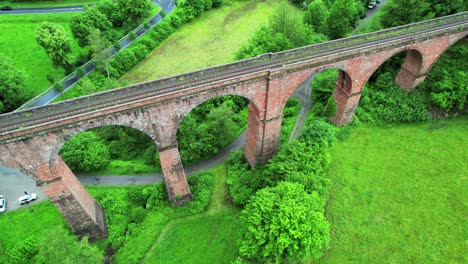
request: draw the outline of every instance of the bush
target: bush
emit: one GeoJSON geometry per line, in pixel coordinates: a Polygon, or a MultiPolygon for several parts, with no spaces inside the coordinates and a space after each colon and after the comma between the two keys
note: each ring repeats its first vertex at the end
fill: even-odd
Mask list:
{"type": "Polygon", "coordinates": [[[132,30],[129,34],[129,39],[131,40],[135,40],[137,37],[136,33],[133,31],[132,30]]]}
{"type": "Polygon", "coordinates": [[[21,241],[21,242],[17,243],[10,248],[8,248],[7,253],[12,263],[30,263],[31,261],[38,252],[39,250],[38,238],[36,236],[32,235],[21,241]]]}
{"type": "Polygon", "coordinates": [[[391,74],[389,72],[379,75],[375,84],[364,88],[357,113],[361,121],[372,124],[395,123],[401,123],[425,121],[429,119],[429,114],[428,110],[430,106],[428,95],[423,91],[419,89],[407,92],[394,84],[391,74]]]}
{"type": "Polygon", "coordinates": [[[193,200],[189,203],[178,210],[187,213],[192,214],[199,213],[203,212],[209,204],[212,193],[213,185],[213,176],[211,172],[200,172],[188,177],[188,183],[192,192],[193,200]]]}
{"type": "Polygon", "coordinates": [[[320,258],[328,247],[330,238],[329,229],[329,224],[325,218],[321,200],[317,193],[308,194],[301,184],[285,182],[281,182],[276,187],[264,188],[255,194],[242,212],[241,218],[242,238],[239,242],[240,246],[240,254],[248,258],[264,263],[292,263],[304,260],[309,257],[320,258]]]}
{"type": "Polygon", "coordinates": [[[58,82],[56,83],[55,83],[53,87],[55,91],[56,90],[58,92],[62,92],[64,89],[65,88],[63,84],[59,82],[58,82]]]}
{"type": "Polygon", "coordinates": [[[133,207],[131,211],[130,222],[137,224],[142,222],[145,218],[147,214],[147,212],[143,207],[139,207],[139,206],[137,207],[133,207]]]}
{"type": "Polygon", "coordinates": [[[80,69],[79,67],[76,71],[76,75],[81,78],[85,77],[86,73],[84,69],[80,67],[80,69]]]}

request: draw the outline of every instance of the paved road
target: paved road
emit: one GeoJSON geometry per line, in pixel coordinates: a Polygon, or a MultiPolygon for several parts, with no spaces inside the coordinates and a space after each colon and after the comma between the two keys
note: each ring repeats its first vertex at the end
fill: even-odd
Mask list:
{"type": "MultiPolygon", "coordinates": [[[[24,174],[16,170],[2,166],[0,166],[0,192],[7,200],[7,210],[12,211],[21,208],[17,201],[18,197],[22,196],[24,191],[33,192],[38,194],[38,200],[43,200],[48,199],[40,187],[36,186],[35,181],[31,177],[24,174]]],[[[29,205],[22,205],[22,207],[26,207],[29,205]]]]}
{"type": "MultiPolygon", "coordinates": [[[[64,88],[63,92],[59,92],[54,89],[51,89],[43,94],[29,101],[24,105],[18,109],[23,109],[41,106],[48,104],[58,97],[63,93],[67,91],[75,85],[79,81],[80,77],[73,73],[64,78],[63,83],[62,82],[64,88]]],[[[175,7],[175,3],[174,0],[152,0],[153,3],[159,5],[166,13],[170,13],[175,7]]],[[[121,50],[129,46],[135,40],[131,40],[130,36],[128,34],[120,40],[121,50]]],[[[85,71],[85,75],[88,75],[94,71],[94,67],[91,60],[89,61],[82,66],[85,71]]],[[[158,23],[164,18],[158,13],[148,22],[151,26],[151,28],[158,23]]],[[[145,27],[141,27],[135,32],[138,37],[142,35],[148,31],[145,27]]],[[[41,13],[56,13],[57,8],[43,8],[41,13]]],[[[113,47],[110,52],[112,56],[118,52],[113,47]]],[[[14,12],[12,11],[2,11],[5,12],[14,12]]],[[[58,8],[64,10],[66,8],[58,8]]],[[[35,14],[33,13],[27,13],[30,14],[35,14]]]]}
{"type": "Polygon", "coordinates": [[[0,15],[9,15],[34,14],[41,14],[60,13],[64,13],[79,12],[83,11],[84,7],[80,5],[78,6],[54,7],[46,8],[15,8],[12,10],[8,10],[6,11],[0,10],[0,15]]]}

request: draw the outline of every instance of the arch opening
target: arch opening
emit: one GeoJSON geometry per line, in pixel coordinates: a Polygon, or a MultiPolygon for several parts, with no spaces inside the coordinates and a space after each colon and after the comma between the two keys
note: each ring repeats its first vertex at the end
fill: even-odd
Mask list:
{"type": "MultiPolygon", "coordinates": [[[[245,142],[245,132],[251,113],[258,113],[257,107],[245,97],[234,95],[225,95],[207,99],[192,106],[178,125],[177,128],[177,141],[181,158],[183,164],[188,165],[194,164],[206,159],[217,157],[221,154],[222,157],[227,156],[230,150],[236,149],[242,147],[245,142]]],[[[198,169],[192,166],[185,169],[190,173],[192,169],[198,169]]]]}
{"type": "MultiPolygon", "coordinates": [[[[58,152],[70,169],[75,173],[83,174],[112,175],[129,175],[161,172],[155,141],[145,133],[132,127],[112,125],[106,125],[82,131],[72,137],[63,144],[58,152]]],[[[83,176],[81,179],[86,180],[83,176]]]]}

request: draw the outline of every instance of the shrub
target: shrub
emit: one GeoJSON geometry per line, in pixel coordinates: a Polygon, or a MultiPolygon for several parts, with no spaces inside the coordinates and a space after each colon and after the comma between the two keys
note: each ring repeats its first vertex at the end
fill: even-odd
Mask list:
{"type": "Polygon", "coordinates": [[[84,69],[80,67],[80,68],[77,69],[76,74],[77,76],[81,78],[85,77],[86,73],[84,69]]]}
{"type": "Polygon", "coordinates": [[[131,40],[135,40],[137,38],[137,34],[133,31],[132,30],[129,34],[129,39],[131,40]]]}
{"type": "Polygon", "coordinates": [[[410,92],[407,92],[394,84],[393,79],[390,73],[384,73],[379,76],[375,84],[364,89],[362,95],[357,114],[360,120],[369,123],[379,124],[386,123],[399,123],[424,121],[429,119],[429,114],[428,110],[429,106],[429,100],[428,95],[421,90],[414,90],[410,92]]]}
{"type": "Polygon", "coordinates": [[[62,92],[64,89],[65,88],[63,84],[59,82],[58,82],[56,83],[55,83],[53,87],[55,91],[56,90],[58,92],[62,92]]]}
{"type": "Polygon", "coordinates": [[[32,235],[21,241],[17,243],[11,247],[7,249],[7,253],[12,263],[30,263],[34,256],[38,253],[39,249],[38,239],[36,236],[32,235]]]}
{"type": "Polygon", "coordinates": [[[239,242],[240,246],[240,254],[250,259],[254,259],[263,263],[293,263],[297,261],[303,261],[309,257],[320,258],[328,247],[330,238],[329,229],[329,224],[325,218],[323,212],[322,202],[317,193],[308,194],[301,184],[285,182],[281,182],[276,187],[264,188],[255,194],[242,212],[241,218],[242,238],[239,242]]]}
{"type": "Polygon", "coordinates": [[[186,213],[193,214],[203,212],[209,204],[212,192],[213,186],[213,176],[211,172],[201,172],[193,175],[188,178],[188,183],[192,192],[193,200],[189,203],[178,210],[186,213]]]}
{"type": "Polygon", "coordinates": [[[142,222],[146,216],[147,212],[143,207],[139,207],[139,206],[137,207],[133,207],[131,211],[130,221],[133,223],[137,224],[142,222]]]}

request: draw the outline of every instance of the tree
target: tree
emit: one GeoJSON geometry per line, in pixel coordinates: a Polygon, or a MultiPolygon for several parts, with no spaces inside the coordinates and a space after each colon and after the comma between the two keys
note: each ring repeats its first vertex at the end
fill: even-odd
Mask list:
{"type": "Polygon", "coordinates": [[[386,5],[382,7],[382,12],[383,14],[380,19],[382,24],[385,28],[397,26],[420,21],[428,19],[434,18],[434,14],[431,9],[431,4],[426,1],[416,0],[392,0],[394,1],[389,1],[386,5]]]}
{"type": "Polygon", "coordinates": [[[304,23],[308,24],[314,27],[315,32],[325,33],[326,29],[326,27],[325,22],[329,14],[329,12],[325,4],[322,0],[315,0],[309,4],[306,11],[305,10],[304,19],[304,23]]]}
{"type": "Polygon", "coordinates": [[[358,14],[355,4],[354,0],[336,0],[330,9],[330,12],[326,20],[326,23],[328,27],[327,31],[327,35],[332,39],[336,39],[344,37],[351,31],[355,20],[358,14]]]}
{"type": "Polygon", "coordinates": [[[0,113],[2,113],[14,110],[16,108],[24,101],[25,97],[23,93],[24,89],[24,75],[19,71],[15,68],[12,65],[6,58],[6,57],[0,54],[0,113]]]}
{"type": "Polygon", "coordinates": [[[110,66],[107,60],[111,55],[110,49],[106,49],[110,46],[110,42],[102,36],[99,29],[92,29],[90,35],[88,39],[89,45],[89,49],[91,53],[94,60],[93,66],[95,66],[96,70],[103,73],[105,71],[109,79],[110,73],[109,68],[110,66]]]}
{"type": "Polygon", "coordinates": [[[317,193],[308,194],[302,185],[297,183],[281,182],[275,187],[265,188],[257,192],[251,199],[241,214],[242,238],[240,242],[240,254],[250,259],[254,259],[260,262],[288,263],[302,261],[311,256],[318,259],[329,246],[329,224],[325,218],[321,200],[317,193]]]}
{"type": "Polygon", "coordinates": [[[108,147],[106,146],[94,132],[86,131],[77,135],[67,142],[61,149],[59,153],[68,166],[73,170],[88,171],[97,170],[106,166],[110,161],[110,156],[108,147]]]}
{"type": "Polygon", "coordinates": [[[135,26],[139,23],[141,23],[143,19],[149,15],[149,11],[151,7],[151,4],[149,0],[116,0],[120,11],[124,18],[124,23],[126,23],[127,27],[135,26]]]}
{"type": "Polygon", "coordinates": [[[78,41],[79,45],[83,47],[89,44],[89,37],[93,29],[99,29],[101,33],[106,31],[112,28],[112,24],[107,17],[103,14],[96,8],[85,8],[85,10],[72,18],[71,23],[71,29],[73,34],[78,41]]]}
{"type": "Polygon", "coordinates": [[[70,42],[71,40],[66,31],[61,25],[59,25],[47,22],[45,22],[35,31],[35,37],[38,44],[44,48],[47,54],[52,61],[55,67],[62,67],[65,69],[69,68],[73,62],[73,58],[71,54],[71,49],[70,42]]]}

